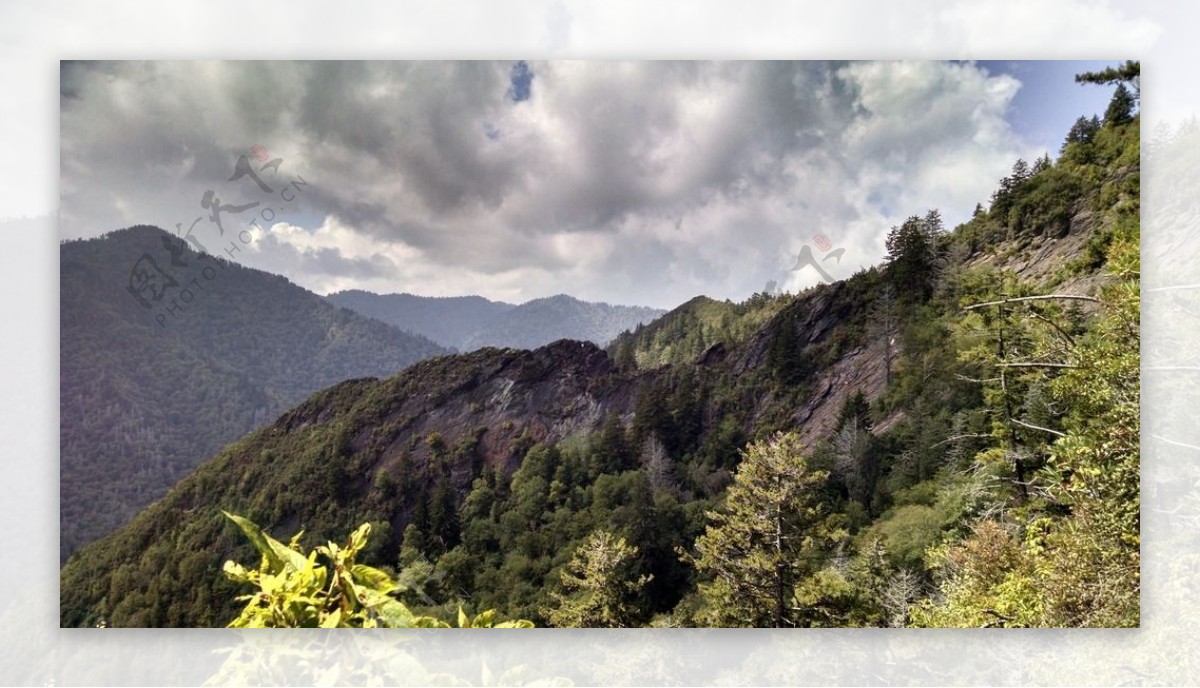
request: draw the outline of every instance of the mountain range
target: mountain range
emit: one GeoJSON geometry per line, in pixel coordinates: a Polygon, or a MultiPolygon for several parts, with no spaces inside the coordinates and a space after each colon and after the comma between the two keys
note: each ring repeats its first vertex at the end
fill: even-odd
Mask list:
{"type": "Polygon", "coordinates": [[[409,294],[376,294],[359,290],[350,290],[331,294],[326,298],[332,303],[428,338],[443,346],[466,352],[488,346],[533,349],[563,338],[592,342],[603,347],[624,331],[633,329],[662,315],[666,311],[645,307],[612,305],[605,303],[585,302],[563,294],[533,300],[517,305],[489,300],[478,296],[446,297],[426,297],[409,294]]]}

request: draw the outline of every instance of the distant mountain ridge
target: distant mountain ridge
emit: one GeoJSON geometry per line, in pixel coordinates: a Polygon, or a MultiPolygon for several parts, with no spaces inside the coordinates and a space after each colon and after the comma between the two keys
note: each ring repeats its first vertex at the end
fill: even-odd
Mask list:
{"type": "Polygon", "coordinates": [[[667,311],[647,307],[614,305],[598,302],[585,302],[563,294],[529,301],[519,305],[493,301],[477,296],[449,297],[425,297],[405,293],[381,295],[359,290],[333,293],[326,297],[333,304],[382,321],[404,330],[422,335],[442,345],[466,352],[489,346],[533,349],[561,339],[587,340],[603,347],[623,332],[654,320],[667,311]]]}
{"type": "Polygon", "coordinates": [[[322,388],[350,378],[391,375],[421,359],[448,352],[432,341],[334,306],[284,278],[191,251],[183,241],[156,227],[136,226],[94,238],[60,245],[61,289],[60,331],[61,556],[121,525],[224,444],[236,439],[322,388]]]}

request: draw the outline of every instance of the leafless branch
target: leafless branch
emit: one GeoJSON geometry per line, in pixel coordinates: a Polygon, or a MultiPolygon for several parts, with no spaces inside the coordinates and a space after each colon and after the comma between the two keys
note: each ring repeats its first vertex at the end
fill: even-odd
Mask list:
{"type": "Polygon", "coordinates": [[[1100,303],[1100,300],[1093,297],[1079,295],[1061,294],[1051,294],[1049,295],[1038,295],[1022,297],[1012,297],[996,301],[984,302],[964,307],[962,310],[966,311],[991,306],[996,306],[1010,303],[1040,300],[1062,299],[1071,300],[1082,300],[1100,303]]]}
{"type": "Polygon", "coordinates": [[[965,439],[975,439],[990,438],[993,436],[989,434],[962,434],[947,438],[928,447],[932,449],[949,442],[965,439]]]}
{"type": "Polygon", "coordinates": [[[1012,368],[1077,368],[1080,366],[1073,364],[1045,362],[1011,362],[1007,363],[999,363],[999,367],[1012,368]]]}
{"type": "Polygon", "coordinates": [[[1055,430],[1027,423],[1015,418],[1009,419],[1014,423],[1030,429],[1038,430],[1047,432],[1059,437],[1066,437],[1065,433],[1055,430]]]}

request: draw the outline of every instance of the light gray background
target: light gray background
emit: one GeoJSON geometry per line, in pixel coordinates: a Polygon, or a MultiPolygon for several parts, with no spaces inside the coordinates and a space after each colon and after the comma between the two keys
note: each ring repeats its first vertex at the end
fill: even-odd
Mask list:
{"type": "Polygon", "coordinates": [[[5,2],[0,8],[0,151],[0,438],[0,553],[0,684],[43,684],[351,683],[384,683],[771,684],[1196,684],[1200,678],[1200,424],[1197,419],[1200,283],[1196,173],[1200,151],[1172,132],[1197,111],[1195,28],[1200,11],[1184,3],[1014,0],[942,2],[576,2],[572,1],[392,3],[239,2],[5,2]],[[815,58],[1142,59],[1145,72],[1143,106],[1144,425],[1143,458],[1143,628],[1135,630],[1055,631],[717,631],[347,632],[319,633],[176,630],[61,630],[57,628],[58,446],[58,260],[57,255],[58,59],[187,59],[212,58],[815,58]]]}

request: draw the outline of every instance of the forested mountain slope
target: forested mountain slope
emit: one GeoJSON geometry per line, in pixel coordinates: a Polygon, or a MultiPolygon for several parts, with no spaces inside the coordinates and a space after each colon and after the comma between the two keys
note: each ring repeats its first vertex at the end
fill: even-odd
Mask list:
{"type": "Polygon", "coordinates": [[[254,557],[219,511],[242,513],[284,539],[303,528],[305,544],[335,540],[364,520],[376,526],[364,562],[393,569],[410,585],[409,605],[444,612],[457,604],[551,624],[774,626],[1130,626],[1138,622],[1138,299],[1139,119],[1128,111],[1076,125],[1058,161],[1020,162],[970,222],[946,232],[936,210],[915,215],[889,232],[887,265],[792,296],[757,296],[742,305],[694,301],[614,343],[612,356],[589,343],[561,341],[533,351],[491,348],[421,363],[385,380],[353,380],[319,392],[275,422],[228,446],[118,532],[78,553],[62,570],[63,625],[222,625],[232,619],[239,590],[220,575],[222,561],[254,557]]]}
{"type": "Polygon", "coordinates": [[[420,359],[446,352],[429,340],[335,307],[283,278],[192,252],[181,240],[155,227],[137,226],[89,240],[67,242],[60,246],[61,552],[64,558],[78,547],[123,524],[219,448],[294,405],[314,391],[348,378],[391,374],[420,359]]]}

